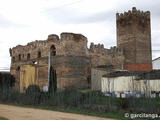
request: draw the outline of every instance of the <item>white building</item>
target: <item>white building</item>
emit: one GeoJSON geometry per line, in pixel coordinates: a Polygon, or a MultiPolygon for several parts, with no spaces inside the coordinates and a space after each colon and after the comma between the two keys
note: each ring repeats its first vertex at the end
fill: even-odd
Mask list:
{"type": "Polygon", "coordinates": [[[101,86],[101,91],[104,92],[118,92],[122,93],[130,91],[150,91],[159,92],[160,90],[160,79],[152,79],[146,80],[144,79],[136,80],[136,76],[118,76],[120,77],[115,77],[111,78],[107,77],[102,77],[101,86]]]}
{"type": "Polygon", "coordinates": [[[160,70],[144,71],[114,71],[110,72],[100,69],[92,69],[92,81],[91,87],[92,85],[92,90],[99,90],[108,95],[111,93],[115,94],[117,97],[117,95],[123,97],[121,96],[122,94],[129,95],[138,95],[143,94],[147,95],[158,94],[160,95],[160,70]]]}
{"type": "Polygon", "coordinates": [[[157,58],[153,60],[152,61],[152,68],[155,69],[160,69],[160,57],[157,58]]]}

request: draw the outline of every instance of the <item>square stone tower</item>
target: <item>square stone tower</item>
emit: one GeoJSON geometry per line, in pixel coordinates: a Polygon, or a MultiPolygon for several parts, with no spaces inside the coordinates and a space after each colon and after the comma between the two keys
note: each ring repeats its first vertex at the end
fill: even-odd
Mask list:
{"type": "Polygon", "coordinates": [[[138,10],[134,7],[133,6],[132,11],[125,12],[122,14],[117,13],[116,16],[117,37],[117,44],[118,48],[122,48],[124,51],[125,59],[124,64],[124,68],[127,70],[135,71],[139,71],[152,70],[152,59],[151,40],[151,33],[150,16],[150,12],[148,11],[145,12],[138,10]]]}

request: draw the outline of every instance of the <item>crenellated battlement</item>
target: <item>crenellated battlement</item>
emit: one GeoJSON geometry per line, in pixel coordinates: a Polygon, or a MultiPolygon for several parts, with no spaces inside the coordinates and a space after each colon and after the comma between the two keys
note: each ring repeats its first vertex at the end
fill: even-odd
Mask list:
{"type": "Polygon", "coordinates": [[[105,55],[108,54],[108,49],[104,48],[104,45],[102,44],[97,44],[91,43],[90,46],[89,50],[91,54],[92,53],[101,54],[105,55]]]}
{"type": "Polygon", "coordinates": [[[137,10],[136,7],[133,7],[131,11],[130,9],[128,12],[121,13],[117,13],[116,16],[117,23],[124,26],[124,25],[128,25],[132,23],[133,22],[137,22],[137,23],[142,25],[144,26],[148,24],[149,22],[150,24],[150,12],[148,11],[144,12],[144,11],[137,10]]]}
{"type": "Polygon", "coordinates": [[[123,49],[122,48],[118,48],[115,46],[111,47],[110,49],[104,48],[104,45],[102,44],[97,44],[91,43],[90,47],[89,51],[90,49],[90,53],[101,54],[107,56],[114,54],[115,55],[123,55],[123,49]]]}
{"type": "Polygon", "coordinates": [[[90,46],[90,49],[104,49],[104,45],[102,44],[95,44],[92,42],[90,46]]]}
{"type": "Polygon", "coordinates": [[[104,48],[104,45],[102,44],[97,44],[91,43],[89,51],[90,56],[91,60],[91,66],[94,67],[100,66],[103,65],[111,65],[114,67],[112,68],[117,68],[121,69],[122,64],[124,60],[124,53],[122,48],[118,48],[115,46],[114,46],[109,49],[104,48]]]}
{"type": "Polygon", "coordinates": [[[122,48],[119,48],[115,46],[114,46],[112,47],[108,50],[109,55],[110,54],[112,54],[123,55],[123,51],[124,52],[122,48]]]}

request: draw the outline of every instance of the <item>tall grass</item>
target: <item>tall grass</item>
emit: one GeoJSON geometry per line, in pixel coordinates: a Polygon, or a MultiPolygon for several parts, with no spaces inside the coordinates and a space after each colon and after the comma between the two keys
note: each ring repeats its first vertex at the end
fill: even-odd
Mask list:
{"type": "Polygon", "coordinates": [[[0,120],[9,120],[7,118],[1,117],[0,116],[0,120]]]}
{"type": "Polygon", "coordinates": [[[25,93],[20,93],[17,91],[10,91],[0,92],[0,102],[3,103],[9,103],[27,105],[42,105],[51,107],[56,106],[54,107],[73,108],[82,109],[94,111],[104,112],[109,111],[122,110],[132,112],[136,112],[155,113],[160,113],[160,100],[157,98],[136,98],[134,97],[122,99],[123,98],[108,97],[104,96],[104,94],[99,91],[86,92],[82,92],[75,90],[70,90],[52,93],[45,93],[40,91],[39,87],[35,86],[32,86],[27,89],[25,93]]]}

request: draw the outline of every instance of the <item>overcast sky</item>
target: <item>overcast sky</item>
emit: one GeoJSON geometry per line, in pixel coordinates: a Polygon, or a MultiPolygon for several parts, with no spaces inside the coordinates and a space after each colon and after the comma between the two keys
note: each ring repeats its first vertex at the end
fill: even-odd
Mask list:
{"type": "Polygon", "coordinates": [[[90,42],[99,43],[103,43],[105,47],[109,48],[112,46],[116,45],[116,20],[115,15],[118,11],[119,13],[130,10],[135,6],[138,9],[151,12],[151,21],[152,37],[152,41],[153,59],[160,56],[160,48],[160,21],[160,0],[1,0],[0,3],[0,68],[9,68],[10,66],[9,48],[11,48],[19,44],[25,45],[29,42],[36,40],[45,40],[49,34],[55,34],[59,35],[63,32],[69,32],[80,33],[84,35],[88,38],[88,46],[90,42]]]}

